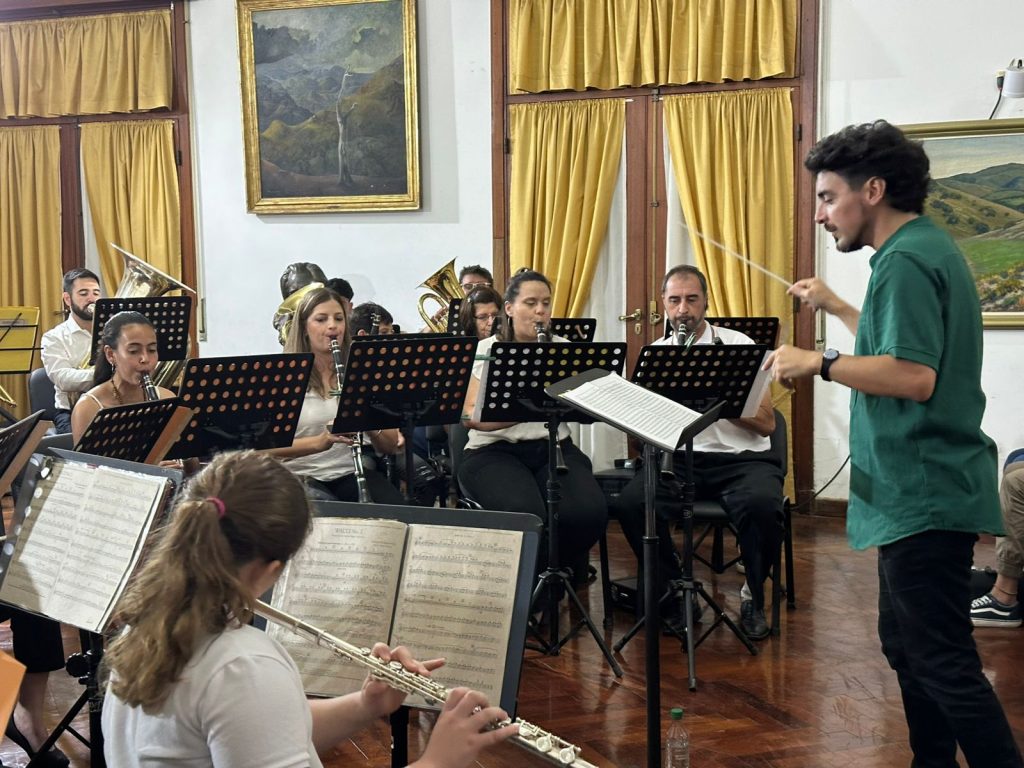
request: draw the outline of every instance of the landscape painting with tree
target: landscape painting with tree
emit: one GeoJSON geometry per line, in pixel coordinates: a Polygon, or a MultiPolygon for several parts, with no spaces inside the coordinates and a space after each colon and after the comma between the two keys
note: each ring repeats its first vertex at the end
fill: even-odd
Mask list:
{"type": "Polygon", "coordinates": [[[238,0],[248,209],[258,213],[415,209],[420,205],[414,0],[238,0]]]}
{"type": "Polygon", "coordinates": [[[1024,120],[981,121],[904,126],[907,134],[922,141],[930,160],[932,183],[924,212],[952,235],[964,253],[975,279],[986,327],[1024,327],[1024,120]]]}

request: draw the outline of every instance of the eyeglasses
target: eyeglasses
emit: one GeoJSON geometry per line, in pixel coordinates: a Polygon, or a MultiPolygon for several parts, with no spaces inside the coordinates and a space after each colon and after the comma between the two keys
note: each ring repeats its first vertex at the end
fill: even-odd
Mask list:
{"type": "Polygon", "coordinates": [[[477,288],[486,287],[491,287],[492,283],[489,281],[480,281],[476,282],[466,282],[461,284],[461,288],[467,295],[477,288]]]}
{"type": "Polygon", "coordinates": [[[498,317],[498,313],[492,313],[489,314],[474,315],[474,319],[479,322],[492,321],[498,317]]]}

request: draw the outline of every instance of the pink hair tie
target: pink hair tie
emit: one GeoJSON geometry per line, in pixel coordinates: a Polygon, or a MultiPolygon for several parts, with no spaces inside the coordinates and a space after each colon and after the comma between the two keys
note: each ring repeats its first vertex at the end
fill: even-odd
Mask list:
{"type": "Polygon", "coordinates": [[[224,518],[226,514],[226,505],[220,498],[213,496],[205,498],[207,501],[214,505],[217,511],[218,519],[224,518]]]}

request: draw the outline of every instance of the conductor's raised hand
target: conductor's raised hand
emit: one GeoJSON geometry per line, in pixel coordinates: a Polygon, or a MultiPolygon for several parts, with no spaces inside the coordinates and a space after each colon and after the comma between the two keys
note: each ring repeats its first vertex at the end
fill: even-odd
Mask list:
{"type": "Polygon", "coordinates": [[[418,768],[462,768],[472,765],[482,750],[518,734],[520,726],[513,724],[494,728],[494,724],[508,719],[507,713],[498,706],[489,706],[484,694],[463,687],[450,690],[448,698],[433,730],[429,743],[420,760],[413,764],[418,768]]]}
{"type": "Polygon", "coordinates": [[[797,280],[786,292],[800,299],[802,303],[806,304],[815,309],[821,308],[830,313],[835,314],[844,303],[829,287],[825,282],[816,277],[797,280]]]}
{"type": "MultiPolygon", "coordinates": [[[[406,693],[393,688],[383,681],[368,675],[363,684],[361,691],[364,705],[369,713],[375,717],[388,715],[397,710],[406,697],[406,693]]],[[[389,648],[385,643],[377,643],[372,650],[373,655],[385,661],[399,661],[405,669],[428,677],[432,671],[444,665],[444,659],[435,659],[421,662],[414,659],[410,651],[404,646],[389,648]]]]}

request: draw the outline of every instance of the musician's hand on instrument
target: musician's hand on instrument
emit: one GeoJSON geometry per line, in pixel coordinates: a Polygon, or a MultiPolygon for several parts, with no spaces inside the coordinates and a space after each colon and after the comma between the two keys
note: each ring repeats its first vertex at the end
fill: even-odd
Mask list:
{"type": "Polygon", "coordinates": [[[509,719],[503,708],[489,705],[484,694],[461,687],[451,689],[444,707],[435,725],[429,742],[420,760],[413,764],[419,768],[462,768],[473,764],[481,750],[516,735],[519,731],[519,726],[515,724],[495,728],[493,724],[509,719]]]}
{"type": "Polygon", "coordinates": [[[320,434],[321,446],[320,451],[328,450],[332,445],[339,444],[350,445],[354,442],[353,435],[332,433],[331,430],[332,424],[325,425],[324,432],[320,434]]]}
{"type": "Polygon", "coordinates": [[[770,370],[773,379],[788,388],[792,389],[796,379],[809,377],[818,374],[821,368],[822,358],[821,353],[809,350],[805,350],[788,345],[783,345],[770,353],[764,363],[763,370],[770,370]]]}
{"type": "MultiPolygon", "coordinates": [[[[392,688],[386,682],[368,675],[364,682],[361,691],[365,707],[376,717],[388,715],[397,710],[406,697],[406,693],[392,688]]],[[[383,643],[377,643],[372,650],[373,655],[385,661],[399,661],[405,669],[428,677],[432,671],[444,665],[445,659],[434,659],[421,662],[414,659],[410,651],[405,646],[398,646],[392,649],[383,643]]]]}

